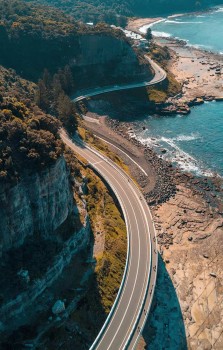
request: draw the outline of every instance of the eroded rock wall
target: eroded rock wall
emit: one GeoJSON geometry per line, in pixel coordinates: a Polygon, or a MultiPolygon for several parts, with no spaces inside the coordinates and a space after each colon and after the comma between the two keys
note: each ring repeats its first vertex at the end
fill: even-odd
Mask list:
{"type": "Polygon", "coordinates": [[[135,51],[133,49],[129,43],[121,38],[116,38],[115,36],[103,34],[86,34],[84,35],[80,35],[78,39],[78,47],[77,54],[71,63],[73,68],[76,85],[78,88],[88,88],[92,86],[96,87],[101,85],[122,83],[126,82],[141,81],[148,79],[152,74],[149,65],[147,65],[142,61],[140,62],[135,51]]]}
{"type": "Polygon", "coordinates": [[[70,188],[69,173],[66,163],[62,156],[54,165],[39,173],[31,175],[27,175],[14,187],[5,186],[0,189],[0,252],[8,249],[12,247],[16,247],[22,244],[27,236],[36,234],[40,234],[44,237],[50,237],[54,232],[67,218],[72,211],[73,207],[73,196],[71,186],[70,188]]]}

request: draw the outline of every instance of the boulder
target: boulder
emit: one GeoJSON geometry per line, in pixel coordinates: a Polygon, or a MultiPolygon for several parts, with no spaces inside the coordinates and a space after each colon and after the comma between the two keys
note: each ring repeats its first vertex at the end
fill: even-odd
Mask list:
{"type": "Polygon", "coordinates": [[[57,315],[59,314],[65,310],[65,305],[63,301],[59,300],[57,300],[53,306],[52,309],[53,314],[57,315]]]}

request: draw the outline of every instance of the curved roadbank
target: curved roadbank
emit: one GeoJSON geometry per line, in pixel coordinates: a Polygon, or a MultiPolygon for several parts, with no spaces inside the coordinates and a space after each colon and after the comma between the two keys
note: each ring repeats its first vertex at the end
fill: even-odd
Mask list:
{"type": "Polygon", "coordinates": [[[165,71],[158,64],[152,60],[146,55],[145,56],[144,56],[148,62],[149,60],[149,62],[152,67],[154,71],[154,76],[151,81],[145,82],[133,83],[120,85],[101,87],[89,90],[81,91],[83,92],[80,91],[78,96],[77,97],[73,96],[73,102],[78,102],[83,100],[89,97],[97,96],[98,95],[116,91],[126,90],[131,89],[150,86],[161,82],[166,79],[167,75],[165,71]]]}
{"type": "Polygon", "coordinates": [[[156,282],[157,266],[158,256],[157,251],[155,230],[151,214],[147,204],[138,188],[123,170],[113,163],[109,158],[102,156],[99,152],[85,144],[73,143],[63,131],[61,137],[65,144],[88,161],[89,165],[95,169],[105,180],[113,190],[121,206],[124,215],[127,228],[128,242],[128,249],[125,270],[120,288],[114,304],[100,332],[90,349],[105,350],[134,349],[136,345],[148,315],[152,300],[156,282]]]}

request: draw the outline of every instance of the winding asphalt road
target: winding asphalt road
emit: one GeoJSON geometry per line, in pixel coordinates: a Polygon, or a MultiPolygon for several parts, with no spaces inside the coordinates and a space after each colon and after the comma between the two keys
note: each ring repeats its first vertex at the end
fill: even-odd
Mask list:
{"type": "Polygon", "coordinates": [[[145,59],[149,62],[152,67],[154,71],[154,74],[153,79],[147,82],[143,82],[126,84],[112,86],[108,86],[91,89],[82,91],[79,91],[78,96],[73,96],[73,102],[78,102],[83,100],[89,97],[97,96],[98,95],[107,93],[117,91],[132,89],[149,86],[157,84],[161,82],[166,79],[167,75],[165,71],[155,62],[146,55],[145,54],[145,59]]]}
{"type": "Polygon", "coordinates": [[[108,158],[102,155],[97,151],[83,143],[71,141],[63,131],[61,137],[65,144],[88,161],[89,165],[95,169],[105,180],[113,190],[121,206],[127,228],[128,246],[125,270],[120,288],[114,304],[103,327],[90,349],[91,350],[111,350],[134,349],[138,340],[149,312],[156,283],[156,277],[158,257],[157,251],[155,230],[151,214],[147,204],[138,188],[125,172],[108,158]]]}

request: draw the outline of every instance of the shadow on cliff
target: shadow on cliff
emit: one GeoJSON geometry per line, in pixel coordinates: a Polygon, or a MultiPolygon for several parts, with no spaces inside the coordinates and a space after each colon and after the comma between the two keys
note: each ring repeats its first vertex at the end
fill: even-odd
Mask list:
{"type": "Polygon", "coordinates": [[[124,91],[119,91],[106,94],[95,97],[87,101],[87,108],[89,112],[95,113],[101,116],[105,115],[113,119],[126,122],[139,120],[148,115],[150,110],[153,108],[153,104],[148,101],[148,96],[147,92],[145,88],[141,88],[139,89],[135,89],[124,91]]]}
{"type": "Polygon", "coordinates": [[[145,349],[154,350],[187,350],[187,345],[185,327],[180,305],[174,286],[160,254],[159,253],[158,270],[157,280],[154,297],[150,313],[143,331],[143,337],[146,343],[145,349]]]}

